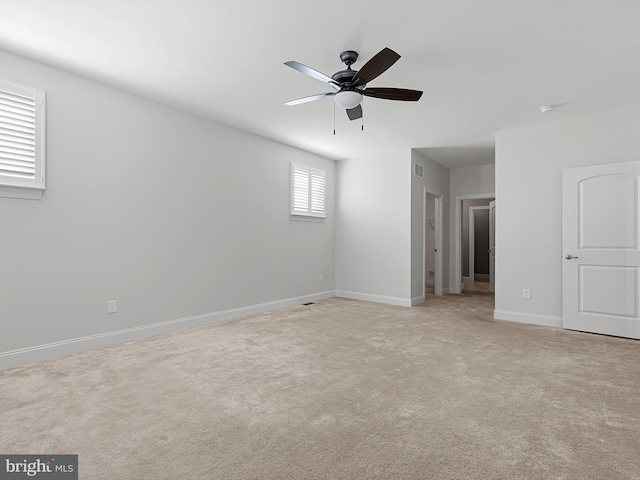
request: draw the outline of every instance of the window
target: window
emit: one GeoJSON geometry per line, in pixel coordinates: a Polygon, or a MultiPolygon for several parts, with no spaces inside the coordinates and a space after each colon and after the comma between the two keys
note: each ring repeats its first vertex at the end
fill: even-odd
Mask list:
{"type": "Polygon", "coordinates": [[[44,92],[0,81],[0,197],[41,199],[45,189],[44,134],[44,92]]]}
{"type": "Polygon", "coordinates": [[[325,171],[302,165],[291,163],[291,215],[317,217],[322,218],[326,218],[325,197],[326,173],[325,171]]]}

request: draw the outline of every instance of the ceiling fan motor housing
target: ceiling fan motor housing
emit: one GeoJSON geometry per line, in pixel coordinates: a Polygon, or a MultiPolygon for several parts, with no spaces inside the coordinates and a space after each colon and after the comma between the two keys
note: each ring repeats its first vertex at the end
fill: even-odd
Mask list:
{"type": "Polygon", "coordinates": [[[346,65],[347,65],[347,69],[343,70],[337,72],[332,75],[332,79],[339,83],[342,88],[348,87],[347,88],[351,87],[353,79],[358,72],[357,70],[352,70],[351,65],[356,61],[358,57],[358,53],[352,50],[348,50],[341,53],[340,56],[341,61],[346,65]]]}
{"type": "Polygon", "coordinates": [[[346,70],[342,70],[337,72],[332,75],[332,79],[341,84],[347,83],[351,83],[354,77],[358,72],[355,70],[348,69],[346,70]]]}
{"type": "Polygon", "coordinates": [[[354,51],[350,50],[349,50],[342,52],[340,55],[340,60],[345,64],[348,66],[352,65],[356,61],[358,57],[358,53],[354,51]]]}

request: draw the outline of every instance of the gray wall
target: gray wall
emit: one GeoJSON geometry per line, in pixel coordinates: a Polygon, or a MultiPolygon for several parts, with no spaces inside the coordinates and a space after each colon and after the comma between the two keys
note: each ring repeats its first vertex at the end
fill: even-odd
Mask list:
{"type": "Polygon", "coordinates": [[[2,253],[0,283],[0,354],[12,350],[219,312],[244,313],[243,307],[260,305],[263,309],[285,300],[333,291],[335,274],[335,162],[267,140],[23,58],[0,51],[1,79],[47,91],[47,189],[41,202],[0,198],[0,249],[2,253]],[[323,223],[291,221],[289,217],[289,164],[292,160],[327,170],[328,216],[323,223]],[[106,315],[107,300],[118,299],[119,313],[106,315]]]}
{"type": "Polygon", "coordinates": [[[410,305],[411,279],[411,167],[409,150],[404,149],[380,153],[376,156],[350,159],[337,163],[336,281],[337,296],[404,305],[410,305]]]}
{"type": "Polygon", "coordinates": [[[560,325],[562,320],[562,239],[561,222],[562,186],[561,171],[565,168],[638,160],[640,156],[640,107],[636,106],[572,119],[547,122],[539,125],[500,132],[496,135],[496,318],[553,325],[560,325]],[[531,289],[531,300],[522,299],[522,288],[531,289]]]}

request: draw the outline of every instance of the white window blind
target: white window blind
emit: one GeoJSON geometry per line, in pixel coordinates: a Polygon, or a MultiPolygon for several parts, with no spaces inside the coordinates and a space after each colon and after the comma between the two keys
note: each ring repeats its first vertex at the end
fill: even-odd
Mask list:
{"type": "MultiPolygon", "coordinates": [[[[10,187],[10,190],[21,189],[45,190],[44,170],[44,92],[3,82],[0,82],[0,186],[10,187]]],[[[27,198],[33,198],[28,195],[6,195],[6,188],[0,192],[4,196],[15,196],[27,198]]],[[[40,199],[43,194],[39,192],[40,199]]]]}
{"type": "Polygon", "coordinates": [[[291,163],[291,215],[298,215],[320,217],[324,218],[326,215],[326,172],[321,170],[307,166],[291,163]]]}

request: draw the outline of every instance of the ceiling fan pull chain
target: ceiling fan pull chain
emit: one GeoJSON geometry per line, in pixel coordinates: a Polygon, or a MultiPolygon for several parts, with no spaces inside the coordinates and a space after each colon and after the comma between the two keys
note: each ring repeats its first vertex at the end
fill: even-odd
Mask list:
{"type": "MultiPolygon", "coordinates": [[[[361,131],[364,131],[364,115],[362,115],[361,118],[361,131]]],[[[361,102],[364,103],[364,101],[361,102]]]]}
{"type": "Polygon", "coordinates": [[[334,116],[333,120],[334,124],[333,129],[333,134],[335,137],[336,132],[335,125],[335,117],[336,119],[335,110],[335,102],[333,102],[333,112],[334,116]]]}

